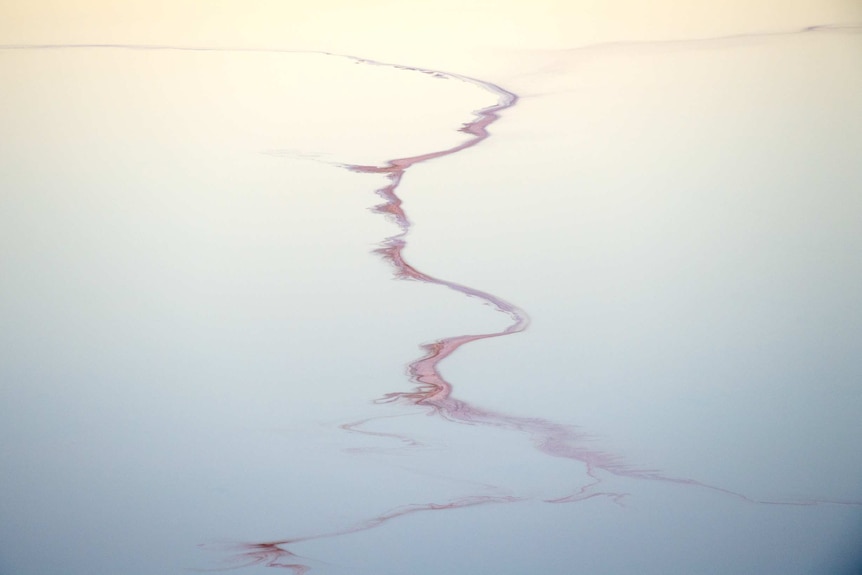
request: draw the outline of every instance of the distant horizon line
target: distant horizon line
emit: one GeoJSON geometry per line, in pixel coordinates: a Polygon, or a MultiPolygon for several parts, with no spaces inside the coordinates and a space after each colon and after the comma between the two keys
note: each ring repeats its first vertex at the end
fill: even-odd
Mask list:
{"type": "MultiPolygon", "coordinates": [[[[366,61],[367,59],[340,52],[324,50],[293,48],[194,45],[137,43],[92,42],[80,43],[30,43],[0,44],[0,50],[49,50],[72,49],[111,49],[216,52],[281,53],[285,54],[314,54],[343,57],[366,61]]],[[[752,38],[786,36],[816,33],[862,33],[862,22],[843,24],[817,24],[792,29],[755,32],[744,32],[711,36],[684,38],[673,38],[658,40],[609,40],[579,45],[566,48],[523,48],[524,51],[547,52],[566,52],[617,46],[652,45],[674,44],[719,41],[752,38]]]]}

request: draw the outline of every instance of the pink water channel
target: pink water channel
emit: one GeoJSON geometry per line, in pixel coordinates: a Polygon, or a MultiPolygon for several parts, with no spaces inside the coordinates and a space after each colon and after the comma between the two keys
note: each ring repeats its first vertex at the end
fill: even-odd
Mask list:
{"type": "MultiPolygon", "coordinates": [[[[375,191],[384,201],[372,210],[386,217],[399,227],[399,233],[385,238],[374,252],[391,265],[397,279],[442,286],[490,305],[499,313],[509,317],[509,324],[502,330],[483,333],[453,335],[422,345],[425,354],[408,364],[408,373],[414,389],[406,391],[393,391],[377,399],[375,403],[391,403],[422,408],[425,415],[432,415],[452,423],[494,427],[527,436],[537,451],[551,457],[568,459],[582,464],[590,481],[572,486],[569,495],[541,501],[552,504],[571,503],[603,496],[623,506],[627,493],[602,489],[602,472],[635,480],[654,481],[713,491],[750,504],[789,506],[836,505],[843,506],[862,506],[862,501],[843,501],[816,499],[798,500],[765,500],[691,478],[669,476],[660,471],[632,466],[620,455],[588,446],[589,434],[575,426],[542,419],[495,412],[455,398],[453,386],[440,372],[440,364],[463,346],[479,340],[515,335],[528,329],[531,320],[524,310],[494,294],[434,276],[415,267],[403,255],[412,225],[398,194],[399,187],[411,166],[455,154],[480,144],[491,136],[489,129],[505,111],[518,104],[519,96],[496,84],[454,73],[385,63],[348,56],[359,63],[378,66],[393,66],[398,69],[471,83],[496,96],[498,103],[474,112],[474,118],[459,129],[470,137],[454,147],[391,160],[384,165],[343,165],[346,169],[361,173],[384,174],[389,183],[375,191]]],[[[344,528],[268,541],[228,544],[204,545],[233,555],[225,559],[225,570],[258,565],[289,570],[298,575],[307,574],[313,561],[291,552],[291,545],[315,540],[334,538],[375,528],[408,515],[494,504],[514,503],[532,499],[526,496],[477,494],[445,501],[413,503],[392,509],[344,528]]],[[[351,432],[401,439],[408,447],[420,445],[408,435],[367,431],[364,426],[378,418],[373,417],[342,424],[340,428],[351,432]]],[[[813,26],[801,30],[762,35],[795,35],[816,32],[842,31],[845,27],[813,26]]],[[[701,41],[710,42],[725,38],[709,38],[701,41]]]]}
{"type": "MultiPolygon", "coordinates": [[[[362,65],[394,67],[408,73],[419,73],[475,85],[497,98],[495,104],[473,112],[473,117],[459,129],[465,139],[452,147],[389,160],[383,165],[342,165],[345,169],[358,173],[383,175],[387,183],[375,191],[383,201],[372,209],[396,225],[399,232],[382,240],[375,252],[390,265],[395,278],[443,287],[490,306],[509,320],[505,328],[496,331],[450,335],[423,345],[424,354],[407,365],[411,389],[391,391],[373,401],[378,404],[391,404],[408,408],[407,417],[432,416],[453,424],[489,427],[510,432],[515,440],[527,438],[541,455],[574,461],[583,467],[586,479],[570,486],[569,493],[560,497],[538,500],[549,504],[574,503],[601,497],[625,506],[627,493],[605,486],[607,476],[668,484],[684,489],[707,490],[750,505],[801,506],[827,505],[853,507],[862,506],[862,501],[815,499],[765,499],[689,477],[677,477],[658,470],[632,465],[621,455],[592,447],[589,434],[576,426],[533,417],[499,412],[459,399],[452,384],[441,373],[440,365],[462,347],[475,341],[516,335],[528,329],[531,322],[527,312],[498,295],[432,275],[409,262],[404,256],[411,230],[411,221],[402,204],[399,189],[412,166],[453,155],[481,144],[492,136],[491,127],[505,117],[505,112],[519,103],[519,96],[499,85],[452,72],[390,64],[357,57],[329,53],[333,57],[350,59],[362,65]]],[[[254,566],[278,568],[300,575],[310,572],[314,564],[326,558],[299,556],[294,549],[297,544],[317,540],[336,538],[375,528],[413,514],[537,500],[535,496],[514,494],[497,495],[481,492],[445,500],[412,502],[380,513],[349,525],[311,533],[300,533],[273,540],[214,544],[202,541],[201,547],[218,553],[222,560],[215,569],[191,569],[197,571],[222,571],[254,566]]],[[[419,445],[407,432],[383,433],[366,429],[377,417],[340,423],[343,431],[400,439],[410,449],[419,445]]],[[[9,49],[111,48],[154,50],[227,51],[223,49],[120,45],[5,46],[9,49]]],[[[811,26],[801,30],[762,35],[793,35],[842,31],[843,27],[811,26]]],[[[238,50],[256,52],[293,52],[286,50],[238,50]]],[[[703,40],[714,43],[721,37],[703,40]]]]}

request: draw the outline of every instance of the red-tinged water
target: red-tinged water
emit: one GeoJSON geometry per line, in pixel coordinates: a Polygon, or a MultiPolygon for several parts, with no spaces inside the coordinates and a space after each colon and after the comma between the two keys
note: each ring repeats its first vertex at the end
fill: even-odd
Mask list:
{"type": "MultiPolygon", "coordinates": [[[[725,125],[694,114],[710,80],[747,82],[766,71],[722,50],[769,43],[769,65],[787,61],[771,41],[849,37],[859,27],[813,25],[794,31],[660,42],[615,42],[536,56],[536,69],[503,81],[322,52],[315,57],[356,62],[356,77],[375,68],[399,75],[476,87],[497,100],[459,128],[446,124],[445,145],[412,152],[380,164],[345,161],[356,142],[280,145],[280,138],[320,136],[298,117],[276,115],[299,83],[285,80],[270,102],[260,89],[222,82],[207,90],[205,75],[239,53],[242,80],[285,73],[279,65],[254,68],[257,57],[283,58],[298,51],[117,44],[7,46],[17,52],[59,53],[48,77],[71,74],[78,56],[109,61],[71,80],[65,99],[52,96],[32,59],[12,69],[25,90],[10,85],[7,112],[9,199],[3,226],[10,281],[5,308],[3,431],[13,439],[3,464],[9,487],[1,502],[9,517],[0,546],[0,573],[113,572],[122,564],[138,573],[180,571],[215,558],[216,570],[268,567],[293,572],[471,572],[471,554],[445,545],[472,516],[516,508],[501,528],[483,515],[469,544],[500,569],[568,574],[576,563],[593,572],[716,572],[785,573],[807,569],[851,539],[861,503],[847,473],[858,461],[848,412],[859,398],[846,383],[860,373],[843,352],[857,332],[850,294],[858,273],[853,197],[841,189],[859,170],[826,152],[854,140],[854,117],[834,118],[828,94],[787,91],[791,112],[771,117],[780,106],[751,105],[749,141],[731,131],[732,163],[725,142],[672,147],[704,133],[721,139],[725,125]],[[501,208],[526,189],[455,189],[455,204],[493,206],[509,217],[484,224],[507,265],[542,272],[509,303],[510,285],[469,281],[405,253],[418,231],[403,203],[406,184],[421,184],[420,164],[446,172],[457,159],[462,169],[438,175],[437,185],[505,172],[526,182],[539,207],[501,208]],[[391,349],[411,348],[364,316],[405,313],[399,289],[374,284],[345,252],[381,237],[349,219],[363,213],[354,182],[376,174],[386,179],[376,211],[400,229],[374,249],[396,278],[442,288],[505,319],[500,329],[444,331],[461,316],[424,312],[415,323],[456,335],[424,339],[422,356],[408,363],[391,349]],[[470,458],[492,468],[492,481],[454,457],[408,472],[458,482],[458,493],[403,489],[411,477],[379,466],[373,448],[348,446],[326,434],[401,444],[398,455],[420,455],[438,438],[418,431],[429,420],[459,440],[478,430],[493,432],[470,458]],[[546,354],[525,353],[512,395],[442,370],[488,339],[518,350],[534,332],[546,354]],[[787,166],[761,161],[762,173],[747,165],[796,140],[808,140],[798,187],[764,179],[787,166]],[[326,553],[348,547],[351,535],[394,539],[359,549],[379,566],[340,564],[326,553]],[[393,383],[368,367],[376,359],[406,366],[408,385],[393,383]],[[216,141],[230,152],[197,158],[181,143],[193,137],[201,149],[216,141]],[[209,128],[250,124],[249,117],[272,129],[211,136],[209,128]],[[209,553],[201,563],[176,559],[192,540],[209,553]],[[525,470],[557,479],[553,492],[522,480],[525,470]],[[306,171],[265,162],[279,157],[315,159],[306,171]],[[379,290],[379,306],[341,286],[346,282],[379,290]],[[521,259],[512,247],[522,226],[535,235],[521,259]],[[561,394],[542,392],[548,374],[572,384],[561,394]],[[669,64],[646,51],[676,47],[685,55],[669,64]],[[535,388],[550,405],[532,410],[519,402],[535,388]],[[685,59],[691,48],[719,51],[719,61],[685,59]],[[623,155],[627,143],[650,136],[645,155],[623,155]],[[472,162],[494,130],[493,161],[472,162]],[[175,156],[200,163],[192,178],[174,166],[175,156]],[[220,171],[251,148],[267,156],[220,171]],[[788,333],[810,344],[811,333],[824,335],[823,349],[780,338],[788,333]],[[138,59],[126,77],[117,62],[132,49],[138,59]],[[411,540],[417,522],[445,526],[411,540]],[[422,562],[428,555],[455,562],[448,570],[422,562]],[[672,164],[671,177],[647,171],[664,161],[672,164]],[[195,57],[173,70],[175,52],[195,57]],[[327,440],[341,448],[337,457],[324,454],[327,440]],[[52,553],[41,553],[44,540],[60,541],[52,553]],[[306,411],[327,429],[304,425],[306,411]],[[654,91],[665,75],[682,78],[654,91]],[[239,102],[240,114],[226,121],[226,111],[239,102]],[[616,279],[600,265],[632,274],[616,279]],[[667,98],[680,108],[661,116],[667,98]],[[720,156],[721,171],[701,163],[720,156]],[[735,343],[755,341],[757,355],[735,343]],[[558,352],[578,356],[573,369],[558,352]],[[588,162],[611,166],[590,174],[588,162]],[[583,129],[595,116],[608,122],[583,129]]],[[[838,110],[858,109],[836,77],[855,87],[856,76],[824,73],[828,53],[796,47],[786,73],[796,80],[795,63],[809,57],[832,82],[838,110]]],[[[345,104],[318,103],[337,140],[363,114],[348,90],[345,104]]],[[[779,73],[736,102],[733,88],[705,108],[772,102],[779,73]]],[[[439,240],[443,261],[470,247],[454,233],[439,240]]],[[[415,305],[434,307],[426,291],[415,305]]],[[[426,113],[441,102],[426,95],[426,113]]]]}
{"type": "MultiPolygon", "coordinates": [[[[638,480],[650,480],[711,490],[753,504],[801,506],[819,505],[862,506],[862,501],[809,500],[791,501],[760,500],[734,491],[692,479],[671,477],[659,471],[633,467],[620,455],[589,448],[586,441],[591,438],[576,427],[545,420],[494,412],[458,399],[453,393],[453,386],[440,373],[439,365],[460,348],[475,341],[512,335],[525,331],[529,325],[529,317],[525,311],[496,295],[431,275],[418,269],[406,261],[403,255],[412,226],[398,193],[399,186],[412,166],[454,154],[480,144],[490,136],[488,127],[499,119],[501,113],[517,104],[518,96],[494,84],[446,72],[398,66],[402,70],[418,72],[477,84],[499,97],[497,104],[475,112],[475,119],[465,124],[460,131],[473,136],[459,145],[443,150],[391,160],[382,166],[348,165],[344,167],[356,172],[385,174],[390,183],[376,192],[385,201],[373,210],[388,217],[401,229],[399,234],[386,238],[376,252],[393,267],[396,278],[443,286],[486,303],[511,319],[509,325],[500,331],[452,336],[423,345],[426,355],[410,363],[408,369],[410,380],[417,385],[413,390],[388,392],[376,402],[423,407],[427,413],[457,424],[488,426],[527,435],[539,451],[553,457],[569,459],[582,463],[590,481],[582,485],[573,485],[571,495],[543,500],[548,503],[572,503],[602,496],[619,504],[627,494],[621,492],[601,491],[601,472],[638,480]]],[[[416,503],[390,511],[341,530],[288,539],[235,546],[237,567],[259,564],[289,569],[300,575],[311,569],[288,549],[293,544],[320,539],[332,538],[372,529],[408,514],[456,509],[478,505],[522,502],[530,498],[516,496],[496,497],[476,495],[442,503],[416,503]]],[[[362,426],[376,419],[369,418],[339,426],[348,431],[399,439],[409,446],[417,448],[420,444],[408,435],[365,431],[362,426]]],[[[834,31],[835,27],[813,26],[800,31],[773,34],[780,36],[822,31],[834,31]]],[[[706,39],[710,43],[739,37],[706,39]]],[[[357,59],[361,62],[382,65],[377,62],[357,59]]]]}

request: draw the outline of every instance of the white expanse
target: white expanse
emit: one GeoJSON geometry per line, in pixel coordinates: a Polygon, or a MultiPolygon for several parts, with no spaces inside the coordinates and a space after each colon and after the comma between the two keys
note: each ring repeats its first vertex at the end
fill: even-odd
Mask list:
{"type": "MultiPolygon", "coordinates": [[[[466,14],[489,14],[484,37],[452,23],[449,44],[435,51],[427,23],[372,9],[365,26],[338,6],[303,11],[305,21],[343,26],[345,33],[330,39],[301,30],[278,37],[279,8],[258,1],[257,20],[223,2],[212,20],[244,23],[228,29],[205,23],[183,36],[183,8],[168,12],[161,32],[117,2],[101,6],[113,29],[82,23],[61,30],[20,6],[8,12],[32,25],[3,31],[3,45],[100,43],[324,50],[471,75],[522,96],[490,129],[493,136],[471,149],[409,168],[398,191],[412,226],[404,256],[421,271],[498,295],[526,310],[533,322],[526,333],[471,343],[441,364],[457,398],[502,413],[575,425],[595,438],[589,444],[634,465],[766,501],[806,505],[761,505],[704,487],[599,474],[604,491],[628,495],[549,505],[592,481],[581,463],[542,455],[519,433],[423,417],[421,409],[372,403],[387,393],[412,389],[404,367],[436,338],[503,329],[506,318],[474,299],[419,282],[393,281],[390,267],[371,252],[398,228],[370,210],[386,178],[343,168],[445,149],[466,140],[459,128],[496,97],[474,84],[330,55],[301,52],[195,51],[111,47],[0,49],[0,574],[170,574],[223,566],[230,554],[210,545],[223,541],[254,543],[338,531],[405,505],[447,502],[479,494],[512,495],[522,502],[411,514],[362,532],[290,546],[320,575],[588,573],[831,574],[858,568],[862,521],[862,361],[857,350],[862,339],[862,162],[862,37],[852,5],[799,3],[771,19],[767,6],[728,7],[714,18],[666,4],[648,20],[619,21],[583,8],[593,26],[577,22],[578,10],[548,2],[545,16],[511,3],[494,12],[468,2],[466,14]],[[363,429],[417,439],[424,447],[407,449],[397,438],[345,432],[340,425],[385,415],[363,429]],[[846,26],[792,34],[817,23],[846,26]],[[530,33],[518,39],[517,13],[530,33]]],[[[236,572],[272,572],[260,564],[236,572]]]]}

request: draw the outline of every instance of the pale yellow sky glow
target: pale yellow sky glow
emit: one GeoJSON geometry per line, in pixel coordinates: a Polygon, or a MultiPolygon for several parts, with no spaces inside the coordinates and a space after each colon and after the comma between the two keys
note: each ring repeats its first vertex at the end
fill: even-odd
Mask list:
{"type": "Polygon", "coordinates": [[[64,1],[60,0],[14,1],[4,3],[0,20],[0,43],[156,43],[194,45],[264,46],[297,49],[344,50],[356,49],[390,53],[420,54],[479,47],[532,48],[563,48],[599,41],[659,39],[792,29],[811,25],[862,20],[862,3],[850,0],[728,1],[720,3],[706,0],[651,3],[629,0],[567,2],[560,0],[521,1],[449,0],[398,2],[384,0],[303,2],[276,0],[224,1],[159,0],[145,3],[114,0],[64,1]]]}

